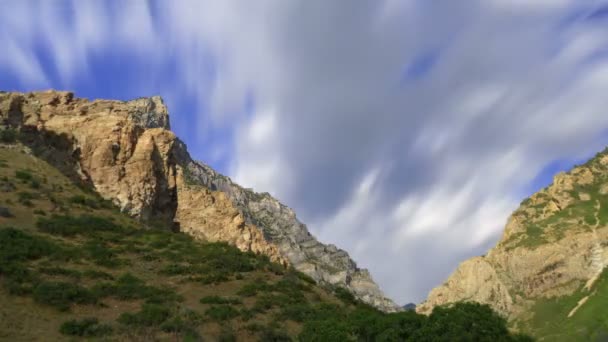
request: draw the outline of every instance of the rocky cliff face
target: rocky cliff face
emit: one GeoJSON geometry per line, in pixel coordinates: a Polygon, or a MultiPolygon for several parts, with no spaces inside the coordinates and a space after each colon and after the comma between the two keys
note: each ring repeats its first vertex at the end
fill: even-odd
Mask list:
{"type": "Polygon", "coordinates": [[[321,283],[345,287],[363,301],[385,311],[396,311],[398,307],[383,295],[366,270],[358,268],[345,251],[319,242],[309,233],[305,225],[298,221],[294,212],[266,193],[260,194],[243,188],[201,163],[191,159],[184,144],[170,131],[168,112],[160,97],[138,99],[129,102],[101,100],[91,101],[75,98],[72,93],[49,91],[32,93],[0,93],[0,119],[3,125],[21,130],[23,140],[38,154],[69,175],[91,186],[105,198],[111,200],[125,212],[148,222],[160,222],[204,240],[229,242],[242,250],[265,254],[274,261],[292,266],[321,283]]]}
{"type": "Polygon", "coordinates": [[[534,303],[540,300],[563,297],[581,291],[591,294],[596,281],[602,273],[608,261],[608,163],[608,152],[604,151],[588,162],[567,173],[561,173],[554,177],[553,184],[525,200],[509,219],[503,236],[497,245],[484,256],[464,261],[444,284],[432,290],[426,301],[416,308],[418,312],[429,313],[435,306],[465,300],[470,300],[488,304],[511,319],[521,318],[534,303]]]}

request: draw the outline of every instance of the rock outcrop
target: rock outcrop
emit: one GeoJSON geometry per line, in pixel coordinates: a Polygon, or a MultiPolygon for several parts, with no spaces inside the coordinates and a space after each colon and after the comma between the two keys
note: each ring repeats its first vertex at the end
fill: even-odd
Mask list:
{"type": "Polygon", "coordinates": [[[591,291],[594,282],[603,271],[608,261],[608,185],[608,152],[604,151],[585,164],[577,167],[567,173],[555,175],[553,184],[526,199],[508,220],[503,236],[497,245],[484,256],[464,261],[444,284],[432,290],[426,301],[417,307],[417,312],[430,313],[435,306],[461,301],[474,301],[487,304],[511,319],[520,318],[539,299],[555,298],[570,295],[577,291],[591,291]]]}
{"type": "Polygon", "coordinates": [[[126,102],[121,101],[77,99],[69,92],[48,91],[29,93],[0,93],[0,120],[3,125],[21,130],[22,139],[33,151],[76,179],[93,187],[104,198],[111,200],[125,212],[146,222],[159,222],[203,240],[228,242],[242,250],[260,253],[279,263],[290,265],[321,283],[345,287],[361,300],[385,311],[396,311],[399,307],[384,295],[366,270],[358,268],[345,251],[319,242],[309,233],[305,225],[298,221],[294,212],[266,193],[259,194],[233,183],[229,178],[219,174],[203,163],[192,160],[185,146],[170,130],[168,111],[160,97],[144,98],[126,102]]]}

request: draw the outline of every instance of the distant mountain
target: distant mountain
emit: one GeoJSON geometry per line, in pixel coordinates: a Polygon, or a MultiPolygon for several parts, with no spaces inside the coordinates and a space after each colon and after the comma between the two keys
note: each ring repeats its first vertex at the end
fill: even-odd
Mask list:
{"type": "Polygon", "coordinates": [[[409,303],[405,305],[402,307],[405,311],[415,311],[416,309],[416,304],[412,303],[409,303]]]}
{"type": "Polygon", "coordinates": [[[428,313],[439,305],[461,301],[475,301],[488,304],[509,318],[513,327],[549,341],[571,341],[596,340],[608,337],[608,322],[603,318],[608,317],[608,272],[604,270],[608,262],[608,165],[608,149],[582,165],[575,167],[569,172],[556,175],[551,185],[526,199],[509,219],[502,237],[498,244],[482,257],[476,257],[463,262],[445,283],[431,291],[426,301],[417,307],[417,312],[428,313]]]}

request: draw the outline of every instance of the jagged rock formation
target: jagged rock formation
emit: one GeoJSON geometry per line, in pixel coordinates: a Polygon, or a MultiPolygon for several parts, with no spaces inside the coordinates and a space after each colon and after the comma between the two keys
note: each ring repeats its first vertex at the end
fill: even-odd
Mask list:
{"type": "Polygon", "coordinates": [[[508,220],[503,237],[485,256],[473,258],[462,263],[444,284],[432,290],[426,301],[417,307],[417,312],[430,313],[435,306],[459,301],[471,300],[490,305],[496,310],[513,319],[521,319],[536,301],[568,296],[580,291],[592,293],[594,282],[600,277],[608,260],[608,166],[608,152],[604,151],[583,165],[576,167],[571,172],[555,175],[553,184],[526,199],[508,220]]]}
{"type": "Polygon", "coordinates": [[[266,193],[260,194],[241,187],[204,164],[192,160],[182,142],[170,131],[168,111],[160,97],[144,98],[126,102],[103,100],[90,101],[76,98],[69,92],[48,91],[31,93],[0,93],[0,120],[7,126],[20,129],[24,140],[38,155],[51,162],[61,170],[92,186],[106,199],[110,199],[125,212],[148,222],[161,222],[172,225],[175,229],[209,241],[223,241],[233,244],[242,250],[265,254],[275,261],[291,265],[321,283],[343,286],[365,302],[385,311],[398,311],[398,306],[384,296],[367,271],[358,268],[345,251],[319,242],[309,233],[305,225],[298,221],[294,212],[266,193]]]}

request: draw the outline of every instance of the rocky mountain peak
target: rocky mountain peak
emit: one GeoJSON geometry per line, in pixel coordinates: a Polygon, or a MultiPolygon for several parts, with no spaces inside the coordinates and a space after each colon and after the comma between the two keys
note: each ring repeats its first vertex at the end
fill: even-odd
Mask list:
{"type": "Polygon", "coordinates": [[[111,200],[125,212],[151,225],[168,226],[202,240],[227,242],[243,250],[267,255],[273,261],[292,266],[322,284],[345,287],[359,299],[384,311],[396,311],[400,308],[384,295],[366,270],[359,269],[346,252],[332,245],[325,245],[316,240],[292,210],[266,193],[260,194],[240,186],[206,165],[191,158],[185,145],[170,130],[168,109],[160,97],[142,98],[130,101],[96,100],[77,99],[71,92],[46,91],[29,93],[0,93],[0,124],[20,130],[23,140],[37,154],[73,178],[92,187],[105,199],[111,200]]]}

